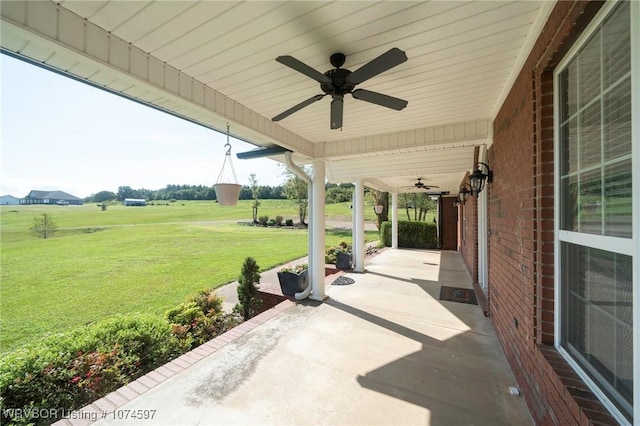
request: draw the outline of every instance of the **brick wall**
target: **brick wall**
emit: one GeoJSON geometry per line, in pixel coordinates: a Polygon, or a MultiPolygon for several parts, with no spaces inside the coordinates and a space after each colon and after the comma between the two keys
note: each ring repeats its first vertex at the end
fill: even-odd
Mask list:
{"type": "MultiPolygon", "coordinates": [[[[489,313],[503,348],[536,424],[617,424],[557,352],[554,347],[554,319],[553,152],[553,69],[602,4],[593,2],[565,1],[558,2],[514,85],[494,121],[494,142],[489,151],[487,161],[494,172],[494,182],[488,186],[489,258],[489,313]]],[[[461,250],[473,279],[477,282],[477,227],[475,199],[471,198],[465,206],[463,215],[466,223],[466,239],[461,242],[461,250]]]]}

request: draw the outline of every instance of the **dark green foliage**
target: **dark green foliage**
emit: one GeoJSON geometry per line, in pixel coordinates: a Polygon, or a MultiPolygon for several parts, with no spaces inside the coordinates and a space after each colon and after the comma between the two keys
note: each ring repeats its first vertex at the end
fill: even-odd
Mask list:
{"type": "Polygon", "coordinates": [[[327,184],[326,189],[325,202],[329,204],[347,202],[351,202],[353,193],[354,185],[350,183],[345,184],[327,184]]]}
{"type": "Polygon", "coordinates": [[[284,222],[284,220],[283,216],[277,215],[275,219],[275,224],[278,226],[282,226],[284,222]]]}
{"type": "Polygon", "coordinates": [[[112,201],[117,199],[117,194],[114,193],[110,191],[101,191],[88,197],[84,199],[85,204],[86,203],[90,203],[92,202],[101,203],[109,201],[112,201]]]}
{"type": "MultiPolygon", "coordinates": [[[[154,200],[216,200],[216,196],[213,187],[202,185],[173,185],[173,184],[157,190],[141,189],[133,189],[128,186],[120,186],[116,194],[103,191],[99,193],[101,198],[107,194],[113,194],[115,198],[121,201],[125,198],[141,198],[149,201],[154,200]]],[[[254,194],[257,194],[259,199],[285,199],[283,186],[263,186],[257,185],[253,190],[249,185],[244,185],[241,190],[239,197],[240,200],[256,199],[254,194]]],[[[93,196],[86,199],[91,202],[102,202],[97,199],[93,196]]]]}
{"type": "MultiPolygon", "coordinates": [[[[434,249],[438,247],[437,225],[435,223],[427,222],[403,221],[398,221],[398,246],[405,248],[434,249]]],[[[391,246],[392,223],[387,221],[382,223],[380,232],[382,241],[386,247],[391,246]]]]}
{"type": "Polygon", "coordinates": [[[259,224],[263,226],[267,226],[267,225],[269,221],[269,217],[266,215],[264,216],[260,216],[258,219],[259,224]]]}
{"type": "Polygon", "coordinates": [[[293,226],[293,220],[291,219],[286,219],[285,224],[287,226],[293,226]]]}
{"type": "Polygon", "coordinates": [[[178,340],[180,344],[181,352],[186,352],[208,341],[230,329],[239,323],[238,319],[231,315],[226,315],[222,309],[223,300],[215,294],[214,290],[203,290],[190,300],[175,307],[167,311],[165,314],[166,319],[171,323],[171,332],[178,340]]]}
{"type": "MultiPolygon", "coordinates": [[[[128,315],[113,318],[65,333],[52,335],[3,356],[0,360],[0,394],[2,398],[2,408],[31,408],[35,410],[55,408],[67,410],[77,409],[143,375],[177,356],[179,352],[178,342],[171,335],[169,325],[162,319],[144,315],[128,315]]],[[[56,419],[32,419],[37,423],[45,421],[46,425],[56,419]]],[[[9,422],[2,411],[2,424],[9,422]]]]}
{"type": "Polygon", "coordinates": [[[238,280],[239,284],[237,290],[240,310],[246,322],[250,317],[253,306],[260,302],[258,295],[258,289],[256,285],[260,282],[260,278],[259,267],[256,262],[252,257],[247,257],[244,262],[242,267],[241,274],[238,280]]]}

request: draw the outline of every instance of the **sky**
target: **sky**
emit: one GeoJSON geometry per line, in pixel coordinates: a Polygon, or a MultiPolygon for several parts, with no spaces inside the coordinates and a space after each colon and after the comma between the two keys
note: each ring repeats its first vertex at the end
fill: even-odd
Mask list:
{"type": "MultiPolygon", "coordinates": [[[[101,191],[117,192],[119,186],[129,186],[134,189],[160,189],[169,184],[214,185],[222,168],[225,156],[226,135],[214,131],[5,55],[0,54],[0,195],[11,195],[22,198],[32,190],[60,190],[82,198],[101,191]]],[[[259,185],[279,185],[284,181],[282,168],[277,162],[267,159],[239,160],[234,154],[254,149],[255,146],[231,138],[233,164],[240,184],[249,185],[249,173],[255,173],[259,185]]],[[[227,181],[231,180],[230,168],[226,166],[224,175],[227,181]]]]}

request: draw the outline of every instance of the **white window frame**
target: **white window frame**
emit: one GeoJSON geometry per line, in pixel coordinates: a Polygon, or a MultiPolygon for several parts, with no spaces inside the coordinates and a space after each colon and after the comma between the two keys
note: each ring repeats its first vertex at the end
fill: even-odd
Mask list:
{"type": "Polygon", "coordinates": [[[554,317],[555,346],[558,351],[606,407],[617,421],[624,425],[632,425],[589,376],[561,345],[562,310],[561,267],[561,242],[577,243],[584,246],[607,250],[615,245],[615,252],[632,256],[633,268],[633,355],[634,364],[633,379],[633,421],[640,424],[640,171],[640,71],[640,2],[632,1],[630,6],[631,26],[630,30],[631,44],[632,135],[632,184],[634,196],[632,203],[632,238],[625,241],[621,239],[561,230],[560,226],[560,112],[559,75],[576,55],[582,46],[618,4],[618,0],[606,2],[559,64],[554,72],[554,205],[554,279],[556,284],[554,291],[556,306],[554,317]]]}

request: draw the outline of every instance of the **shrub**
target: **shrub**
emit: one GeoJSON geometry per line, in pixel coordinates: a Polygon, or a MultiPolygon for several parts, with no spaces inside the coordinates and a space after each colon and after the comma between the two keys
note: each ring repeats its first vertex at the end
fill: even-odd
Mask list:
{"type": "Polygon", "coordinates": [[[260,278],[259,267],[256,262],[252,257],[247,257],[244,262],[242,267],[241,274],[238,280],[239,284],[237,290],[239,304],[238,304],[245,321],[250,318],[252,307],[259,302],[258,291],[256,284],[260,282],[260,278]]]}
{"type": "MultiPolygon", "coordinates": [[[[0,394],[2,398],[2,407],[27,408],[37,411],[57,407],[61,413],[80,408],[90,402],[101,397],[174,358],[179,354],[178,342],[171,336],[170,327],[163,319],[138,314],[116,317],[65,333],[52,335],[4,355],[0,361],[0,394]]],[[[11,422],[10,412],[2,410],[2,424],[11,422]]],[[[37,424],[44,422],[47,424],[56,419],[34,419],[29,419],[37,424]]]]}
{"type": "Polygon", "coordinates": [[[269,219],[269,217],[265,215],[266,216],[260,216],[258,219],[258,221],[261,225],[266,226],[267,226],[269,219]]]}
{"type": "Polygon", "coordinates": [[[214,290],[202,290],[194,298],[171,309],[165,313],[165,317],[171,325],[171,332],[180,343],[181,352],[186,352],[210,340],[226,331],[236,325],[239,321],[231,315],[226,315],[223,310],[222,306],[223,300],[215,294],[214,290]]]}
{"type": "Polygon", "coordinates": [[[276,224],[275,220],[271,219],[270,219],[267,224],[269,226],[276,226],[276,224]]]}
{"type": "Polygon", "coordinates": [[[287,227],[288,226],[293,226],[293,220],[291,219],[286,219],[285,223],[287,227]]]}
{"type": "Polygon", "coordinates": [[[275,219],[275,222],[277,226],[282,226],[284,222],[284,220],[283,216],[278,215],[275,219]]]}
{"type": "MultiPolygon", "coordinates": [[[[437,225],[429,222],[405,221],[398,221],[398,246],[406,248],[431,249],[438,247],[437,225]]],[[[392,226],[391,222],[383,222],[380,229],[381,239],[385,246],[391,246],[391,238],[392,226]]]]}

